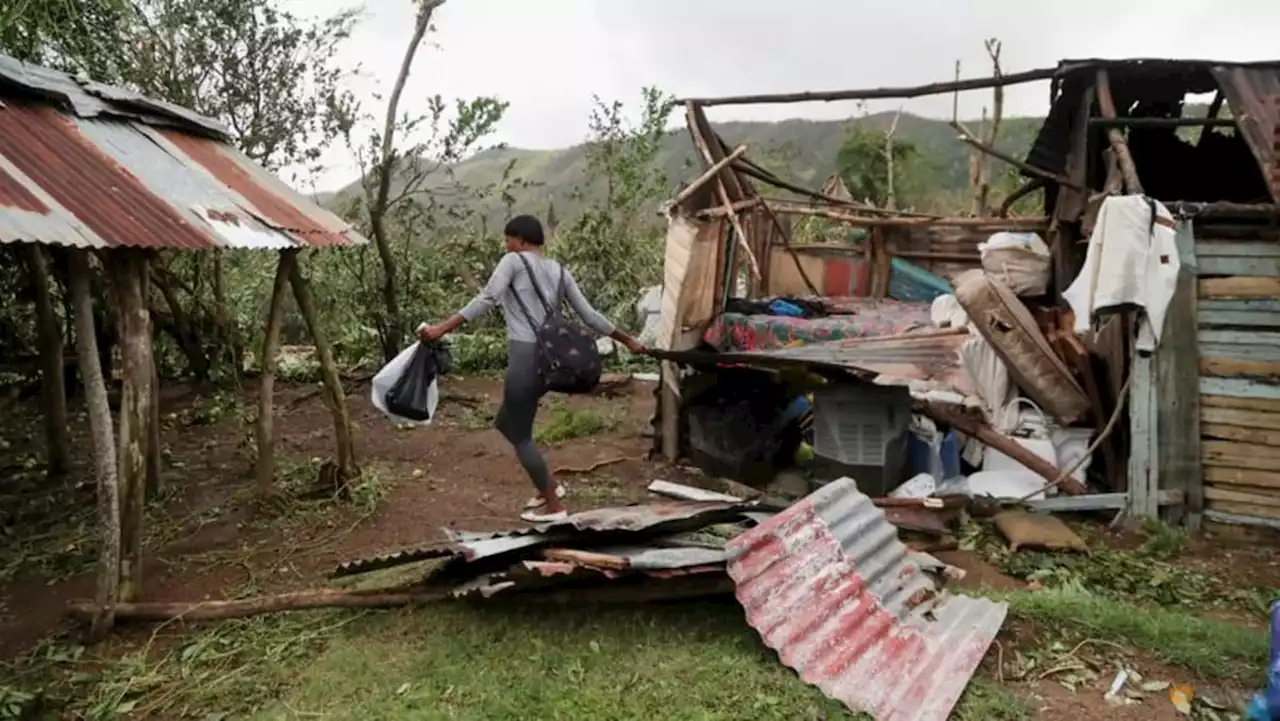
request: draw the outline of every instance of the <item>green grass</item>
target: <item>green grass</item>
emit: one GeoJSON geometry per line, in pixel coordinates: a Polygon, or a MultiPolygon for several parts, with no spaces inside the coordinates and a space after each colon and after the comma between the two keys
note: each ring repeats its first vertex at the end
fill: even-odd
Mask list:
{"type": "Polygon", "coordinates": [[[621,421],[614,415],[592,409],[574,409],[563,403],[555,403],[550,406],[548,419],[538,424],[534,432],[534,440],[539,443],[554,443],[588,436],[614,429],[621,421]]]}
{"type": "Polygon", "coordinates": [[[1112,642],[1124,643],[1147,652],[1162,662],[1187,669],[1207,679],[1223,679],[1255,684],[1262,680],[1268,655],[1268,640],[1265,633],[1224,621],[1202,618],[1180,611],[1134,605],[1081,590],[1054,589],[1005,594],[1000,597],[1009,602],[1013,615],[1059,630],[1073,630],[1112,642]]]}
{"type": "Polygon", "coordinates": [[[406,719],[832,719],[853,717],[839,705],[800,681],[760,644],[733,603],[703,603],[661,607],[610,609],[437,606],[420,612],[372,616],[345,627],[324,652],[303,667],[286,693],[250,718],[266,721],[319,713],[330,719],[395,720],[406,719]]]}

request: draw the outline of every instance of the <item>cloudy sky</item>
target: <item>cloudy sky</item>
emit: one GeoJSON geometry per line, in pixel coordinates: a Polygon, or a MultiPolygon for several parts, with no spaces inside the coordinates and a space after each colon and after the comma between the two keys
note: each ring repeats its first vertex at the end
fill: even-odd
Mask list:
{"type": "MultiPolygon", "coordinates": [[[[1280,2],[1269,0],[1076,0],[1062,3],[1009,0],[787,0],[450,0],[434,14],[437,31],[420,53],[404,97],[408,109],[421,111],[428,96],[438,93],[448,98],[494,95],[512,103],[496,140],[522,147],[557,148],[583,141],[592,95],[634,103],[642,86],[653,85],[681,97],[919,84],[951,78],[958,58],[965,76],[990,75],[982,40],[996,36],[1003,41],[1002,65],[1009,72],[1053,65],[1061,58],[1106,57],[1188,57],[1233,60],[1266,60],[1280,55],[1274,41],[1280,22],[1280,2]]],[[[363,69],[350,88],[372,104],[371,92],[389,92],[414,21],[413,0],[367,0],[359,28],[340,56],[344,66],[363,69]]],[[[852,103],[713,108],[712,119],[845,118],[856,113],[852,103]]],[[[1012,88],[1006,97],[1006,114],[1040,114],[1047,104],[1047,82],[1012,88]]],[[[335,189],[355,176],[351,159],[336,147],[325,157],[330,169],[312,181],[317,190],[335,189]]],[[[349,0],[285,0],[299,14],[330,13],[354,5],[349,0]]],[[[952,110],[950,97],[907,101],[906,111],[945,118],[952,110]]],[[[961,115],[976,116],[991,94],[984,90],[961,95],[961,115]]],[[[897,108],[896,102],[885,102],[870,110],[897,108]]]]}

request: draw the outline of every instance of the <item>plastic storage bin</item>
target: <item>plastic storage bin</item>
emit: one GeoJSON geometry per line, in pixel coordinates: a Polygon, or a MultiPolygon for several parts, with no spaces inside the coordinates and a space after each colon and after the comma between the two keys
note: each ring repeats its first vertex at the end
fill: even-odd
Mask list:
{"type": "Polygon", "coordinates": [[[873,496],[884,496],[906,478],[907,447],[911,418],[911,399],[907,389],[866,384],[833,384],[814,391],[813,421],[815,470],[833,477],[850,476],[856,481],[861,492],[873,496]]]}

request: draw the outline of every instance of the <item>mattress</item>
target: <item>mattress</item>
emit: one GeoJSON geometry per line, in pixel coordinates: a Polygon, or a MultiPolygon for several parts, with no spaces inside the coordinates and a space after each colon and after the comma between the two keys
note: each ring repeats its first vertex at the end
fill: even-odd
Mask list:
{"type": "Polygon", "coordinates": [[[930,303],[905,302],[888,299],[840,298],[823,300],[833,314],[824,318],[803,319],[772,315],[749,315],[725,313],[716,318],[703,334],[703,341],[720,351],[742,351],[771,349],[852,338],[888,336],[930,326],[930,303]]]}

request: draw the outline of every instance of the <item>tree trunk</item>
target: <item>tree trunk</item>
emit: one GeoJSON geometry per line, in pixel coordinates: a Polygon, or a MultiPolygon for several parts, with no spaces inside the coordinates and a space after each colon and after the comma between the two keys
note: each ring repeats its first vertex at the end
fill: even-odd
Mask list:
{"type": "Polygon", "coordinates": [[[145,252],[128,249],[113,249],[110,254],[117,311],[122,364],[121,369],[122,388],[119,412],[119,447],[118,454],[121,500],[121,528],[122,532],[120,598],[124,601],[132,601],[142,593],[143,530],[149,454],[153,361],[151,326],[147,297],[148,261],[145,252]]]}
{"type": "Polygon", "coordinates": [[[405,50],[395,83],[389,97],[385,115],[376,191],[369,206],[370,227],[382,266],[383,278],[382,292],[387,316],[382,335],[384,357],[388,362],[399,352],[405,335],[405,323],[399,303],[396,275],[396,266],[385,224],[391,185],[396,166],[395,131],[398,114],[398,106],[417,52],[429,28],[434,9],[442,4],[444,0],[423,0],[419,6],[414,31],[405,50]]]}
{"type": "Polygon", "coordinates": [[[25,247],[35,298],[37,331],[40,349],[42,386],[44,397],[44,420],[46,435],[48,473],[61,476],[69,468],[70,452],[62,335],[55,310],[50,280],[48,259],[43,247],[32,244],[25,247]]]}
{"type": "Polygon", "coordinates": [[[106,386],[101,368],[94,317],[94,304],[91,289],[91,272],[86,251],[72,250],[69,254],[69,293],[74,310],[75,344],[91,430],[91,445],[97,484],[97,511],[100,542],[96,590],[89,639],[96,641],[104,637],[114,623],[114,609],[119,600],[121,537],[120,493],[113,421],[108,404],[106,386]]]}
{"type": "Polygon", "coordinates": [[[215,304],[214,310],[216,322],[221,335],[220,339],[229,352],[233,370],[233,377],[237,385],[243,369],[244,347],[236,326],[231,319],[226,293],[225,274],[223,260],[224,251],[219,250],[213,252],[213,284],[215,304]]]}
{"type": "Polygon", "coordinates": [[[297,250],[287,250],[280,253],[269,309],[261,359],[260,394],[259,413],[256,426],[257,454],[255,473],[260,493],[265,496],[272,490],[275,474],[274,453],[273,408],[274,377],[277,365],[284,306],[290,275],[297,261],[297,250]]]}
{"type": "Polygon", "coordinates": [[[152,280],[160,292],[165,301],[173,320],[173,335],[188,362],[189,369],[193,377],[202,381],[209,379],[210,365],[199,330],[193,324],[190,317],[180,303],[174,290],[158,271],[153,274],[152,280]]]}
{"type": "Polygon", "coordinates": [[[355,458],[350,418],[345,403],[345,393],[339,373],[307,280],[300,263],[295,262],[290,269],[290,280],[297,305],[303,316],[315,345],[325,391],[325,398],[333,417],[337,450],[336,460],[340,477],[344,480],[356,477],[359,473],[355,458]]]}

